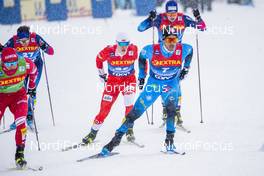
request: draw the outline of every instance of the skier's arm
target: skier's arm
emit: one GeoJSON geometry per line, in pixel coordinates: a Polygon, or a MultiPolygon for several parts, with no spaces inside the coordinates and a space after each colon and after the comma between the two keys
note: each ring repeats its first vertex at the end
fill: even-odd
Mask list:
{"type": "Polygon", "coordinates": [[[14,47],[14,41],[13,37],[11,38],[10,38],[4,46],[5,47],[15,48],[14,47]]]}
{"type": "Polygon", "coordinates": [[[144,78],[143,79],[146,77],[147,73],[147,68],[148,70],[147,66],[148,66],[147,60],[151,59],[153,50],[152,45],[147,45],[149,46],[144,47],[140,53],[139,58],[139,74],[138,78],[140,79],[144,78]]]}
{"type": "Polygon", "coordinates": [[[185,68],[189,68],[192,60],[193,53],[193,49],[191,45],[186,44],[182,44],[183,46],[183,52],[182,56],[184,64],[183,67],[185,68]]]}
{"type": "Polygon", "coordinates": [[[34,89],[36,86],[36,80],[38,72],[37,69],[36,64],[35,66],[34,62],[27,58],[25,58],[26,62],[27,75],[29,76],[29,87],[27,88],[32,89],[34,89]]]}
{"type": "Polygon", "coordinates": [[[103,63],[109,58],[110,50],[110,46],[105,47],[103,50],[102,49],[99,53],[96,58],[96,66],[98,70],[99,74],[99,76],[101,75],[105,75],[106,77],[106,74],[103,67],[103,63]]]}
{"type": "Polygon", "coordinates": [[[183,18],[184,18],[184,22],[186,27],[190,27],[195,28],[201,31],[205,31],[206,29],[206,25],[204,21],[203,22],[202,18],[198,18],[200,19],[197,21],[194,20],[190,17],[186,15],[184,15],[183,18]]]}
{"type": "Polygon", "coordinates": [[[37,34],[36,35],[36,40],[39,46],[45,53],[49,55],[53,55],[54,54],[54,50],[53,47],[50,46],[42,37],[37,34]]]}
{"type": "Polygon", "coordinates": [[[152,23],[152,20],[149,18],[145,19],[144,21],[140,23],[137,30],[140,32],[144,32],[145,31],[153,26],[157,27],[158,28],[159,28],[161,19],[161,17],[159,14],[152,23]]]}

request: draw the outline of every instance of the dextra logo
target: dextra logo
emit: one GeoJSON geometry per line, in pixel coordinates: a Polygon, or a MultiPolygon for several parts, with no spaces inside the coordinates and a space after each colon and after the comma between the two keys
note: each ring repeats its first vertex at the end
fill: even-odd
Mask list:
{"type": "Polygon", "coordinates": [[[38,48],[38,46],[29,46],[25,47],[18,47],[15,49],[19,52],[24,52],[27,51],[25,52],[36,51],[38,48]]]}
{"type": "Polygon", "coordinates": [[[13,85],[25,80],[26,76],[18,76],[16,77],[10,78],[2,80],[0,80],[0,86],[6,86],[13,85]]]}
{"type": "Polygon", "coordinates": [[[111,64],[113,66],[128,66],[134,64],[134,60],[119,60],[115,61],[111,61],[110,65],[111,64]]]}
{"type": "Polygon", "coordinates": [[[180,66],[182,62],[180,61],[182,60],[152,60],[152,65],[157,66],[180,66]]]}

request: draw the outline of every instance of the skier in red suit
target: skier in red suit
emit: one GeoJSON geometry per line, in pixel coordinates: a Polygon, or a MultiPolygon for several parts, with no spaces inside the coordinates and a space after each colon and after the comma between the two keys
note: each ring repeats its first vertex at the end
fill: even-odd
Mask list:
{"type": "Polygon", "coordinates": [[[104,91],[102,97],[100,111],[96,116],[93,122],[90,133],[82,140],[84,144],[88,144],[93,142],[96,137],[97,133],[108,115],[111,109],[119,94],[122,93],[124,97],[125,115],[129,113],[133,106],[136,90],[136,79],[135,75],[134,64],[138,57],[138,49],[136,45],[131,44],[129,39],[127,35],[123,33],[117,34],[116,45],[108,46],[101,51],[97,56],[96,61],[96,65],[98,69],[100,78],[105,84],[104,91]],[[104,62],[107,62],[108,66],[108,77],[104,70],[103,65],[104,62]]]}
{"type": "Polygon", "coordinates": [[[0,76],[0,121],[3,116],[6,108],[10,109],[14,116],[16,127],[16,131],[15,138],[17,147],[15,157],[17,167],[21,168],[25,167],[27,163],[24,158],[24,152],[26,137],[27,128],[26,127],[26,118],[28,110],[28,102],[27,93],[32,97],[34,97],[36,93],[36,85],[37,69],[34,63],[29,59],[17,55],[16,50],[12,48],[4,48],[1,55],[0,76]],[[24,81],[28,75],[29,81],[28,92],[26,92],[24,81]]]}

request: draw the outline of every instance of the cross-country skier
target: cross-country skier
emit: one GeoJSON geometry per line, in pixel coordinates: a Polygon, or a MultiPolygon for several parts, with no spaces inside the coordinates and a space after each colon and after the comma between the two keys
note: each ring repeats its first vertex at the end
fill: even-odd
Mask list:
{"type": "MultiPolygon", "coordinates": [[[[40,49],[42,50],[49,55],[53,55],[54,53],[54,49],[39,35],[33,32],[30,32],[30,28],[27,26],[20,26],[17,30],[17,35],[15,35],[3,46],[7,47],[11,47],[16,49],[18,53],[19,54],[32,60],[35,64],[38,70],[38,76],[36,82],[36,86],[37,88],[41,78],[43,66],[43,62],[40,49]]],[[[31,107],[31,103],[30,102],[28,108],[27,121],[27,125],[31,128],[29,129],[34,130],[34,128],[32,118],[32,111],[33,107],[31,107]]],[[[10,128],[14,129],[16,127],[14,122],[10,127],[10,128]]],[[[28,77],[25,81],[25,84],[27,87],[28,83],[28,77]]],[[[34,105],[36,101],[36,97],[33,97],[34,103],[34,105]]]]}
{"type": "MultiPolygon", "coordinates": [[[[157,12],[154,10],[151,11],[148,18],[142,22],[140,24],[138,27],[138,31],[142,32],[152,27],[156,27],[158,31],[159,38],[159,42],[162,41],[162,33],[163,29],[169,26],[173,27],[176,31],[178,36],[179,42],[181,42],[185,29],[189,27],[195,28],[203,32],[206,28],[206,24],[202,19],[200,15],[200,13],[198,9],[194,9],[193,12],[194,18],[195,16],[196,21],[192,19],[192,18],[182,13],[178,12],[178,5],[176,1],[172,0],[171,0],[166,3],[166,12],[157,15],[157,12]]],[[[176,117],[177,117],[177,125],[182,125],[183,122],[182,119],[180,111],[181,105],[181,92],[180,90],[178,101],[176,117]]],[[[164,123],[165,123],[167,115],[166,113],[165,106],[163,109],[163,117],[164,123]]],[[[185,71],[188,72],[187,68],[185,71]]]]}
{"type": "Polygon", "coordinates": [[[119,33],[116,38],[116,44],[105,48],[97,55],[96,60],[96,64],[99,74],[100,79],[105,83],[105,88],[102,97],[100,109],[93,122],[90,133],[82,140],[84,144],[88,144],[94,141],[99,130],[110,111],[119,94],[122,93],[124,97],[125,113],[126,114],[131,110],[133,106],[136,89],[136,79],[135,75],[134,64],[137,59],[138,55],[138,51],[137,46],[131,43],[129,37],[124,33],[119,33]],[[108,77],[104,70],[103,65],[104,62],[107,62],[108,66],[108,77]]]}
{"type": "Polygon", "coordinates": [[[30,59],[19,56],[13,48],[4,48],[1,55],[0,76],[0,121],[3,116],[6,108],[8,107],[13,114],[16,126],[16,131],[15,138],[17,147],[15,157],[16,164],[18,168],[22,168],[26,166],[27,162],[25,160],[24,156],[24,152],[26,137],[27,128],[26,127],[26,119],[28,108],[28,102],[27,93],[31,96],[29,97],[34,97],[36,93],[36,85],[37,69],[34,63],[30,59]],[[24,81],[28,75],[29,79],[29,83],[27,92],[24,83],[24,81]]]}
{"type": "Polygon", "coordinates": [[[126,120],[116,132],[114,137],[112,139],[108,144],[104,146],[100,154],[101,156],[105,156],[109,155],[114,148],[120,144],[122,137],[127,131],[130,128],[134,125],[134,121],[138,119],[147,109],[148,107],[152,105],[160,95],[165,105],[167,115],[168,115],[166,123],[166,137],[164,147],[167,151],[171,151],[173,152],[175,148],[174,143],[175,124],[176,106],[178,102],[179,86],[179,82],[189,73],[184,70],[189,69],[193,53],[192,47],[190,45],[178,43],[178,39],[177,34],[170,30],[168,27],[163,33],[163,40],[160,44],[150,45],[145,46],[141,52],[139,58],[139,86],[143,86],[145,81],[146,74],[145,70],[147,66],[147,62],[148,60],[150,70],[149,77],[143,91],[138,98],[135,103],[133,108],[126,116],[126,120]]]}

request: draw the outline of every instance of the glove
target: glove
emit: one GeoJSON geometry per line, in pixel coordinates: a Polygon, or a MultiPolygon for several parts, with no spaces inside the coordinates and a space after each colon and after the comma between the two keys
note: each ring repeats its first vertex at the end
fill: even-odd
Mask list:
{"type": "Polygon", "coordinates": [[[43,44],[39,47],[44,51],[47,51],[45,50],[49,47],[45,44],[43,44]]]}
{"type": "Polygon", "coordinates": [[[186,76],[188,74],[189,70],[189,69],[185,67],[181,70],[180,74],[179,78],[181,79],[179,80],[183,80],[186,76]]]}
{"type": "Polygon", "coordinates": [[[104,83],[108,82],[107,81],[107,74],[99,74],[100,80],[104,83]]]}
{"type": "Polygon", "coordinates": [[[157,16],[157,14],[156,10],[153,10],[149,12],[149,18],[152,22],[157,16]]]}
{"type": "Polygon", "coordinates": [[[29,88],[27,92],[27,93],[31,98],[35,98],[36,96],[36,88],[31,89],[29,88]]]}
{"type": "Polygon", "coordinates": [[[138,86],[140,90],[142,90],[144,86],[145,80],[144,78],[139,78],[138,81],[139,81],[139,85],[138,86]]]}
{"type": "Polygon", "coordinates": [[[3,47],[0,42],[0,54],[2,52],[3,48],[3,47]]]}
{"type": "Polygon", "coordinates": [[[198,9],[193,9],[193,14],[197,21],[201,20],[201,18],[200,13],[198,9]]]}

